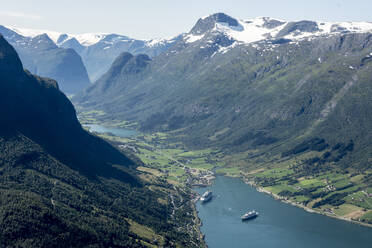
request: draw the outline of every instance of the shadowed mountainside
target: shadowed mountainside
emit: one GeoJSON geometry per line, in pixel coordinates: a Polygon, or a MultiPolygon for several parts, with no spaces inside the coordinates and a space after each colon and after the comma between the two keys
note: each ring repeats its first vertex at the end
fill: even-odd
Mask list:
{"type": "MultiPolygon", "coordinates": [[[[190,242],[193,238],[186,233],[179,231],[177,225],[184,225],[192,220],[182,218],[175,223],[171,217],[172,209],[168,204],[159,204],[159,197],[167,202],[168,193],[148,189],[147,182],[141,180],[134,171],[135,164],[123,154],[106,142],[82,129],[77,119],[73,105],[59,89],[56,81],[35,76],[23,70],[22,64],[15,50],[0,35],[0,114],[2,118],[0,124],[0,247],[148,247],[152,245],[173,245],[192,246],[190,242]],[[139,228],[146,229],[146,235],[137,234],[139,228]],[[137,227],[133,232],[132,224],[137,227]]],[[[171,187],[164,182],[156,182],[159,187],[171,187]]]]}

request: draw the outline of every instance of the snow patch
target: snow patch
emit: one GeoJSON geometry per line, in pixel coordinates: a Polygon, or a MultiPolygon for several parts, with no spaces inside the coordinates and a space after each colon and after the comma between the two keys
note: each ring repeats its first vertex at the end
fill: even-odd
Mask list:
{"type": "Polygon", "coordinates": [[[225,47],[220,47],[218,51],[219,53],[223,54],[227,52],[237,46],[238,42],[234,42],[232,45],[225,47]]]}
{"type": "Polygon", "coordinates": [[[269,37],[275,36],[280,30],[284,24],[274,29],[271,29],[264,27],[264,18],[254,18],[256,19],[242,20],[238,21],[239,25],[236,27],[232,27],[225,23],[216,23],[214,31],[222,32],[231,38],[238,41],[245,43],[250,43],[266,39],[269,37]]]}
{"type": "MultiPolygon", "coordinates": [[[[278,34],[289,22],[287,21],[273,19],[266,17],[253,18],[255,19],[238,20],[238,26],[230,26],[226,23],[219,22],[215,24],[215,26],[212,32],[219,32],[223,33],[230,38],[243,43],[247,44],[269,39],[275,39],[278,34]],[[282,24],[274,28],[268,28],[265,24],[269,21],[280,21],[282,24]]],[[[372,23],[366,22],[315,22],[320,30],[316,32],[303,32],[296,30],[281,38],[289,39],[293,42],[299,41],[305,39],[311,40],[321,36],[337,34],[344,32],[356,32],[361,33],[372,32],[372,23]]]]}
{"type": "Polygon", "coordinates": [[[197,41],[203,38],[204,37],[204,33],[203,35],[197,35],[189,34],[185,36],[184,39],[186,43],[192,43],[197,41]]]}
{"type": "Polygon", "coordinates": [[[22,36],[27,37],[33,38],[39,35],[46,34],[53,42],[57,43],[58,38],[60,37],[61,33],[53,31],[47,30],[32,29],[20,28],[5,26],[7,28],[13,31],[22,36]]]}
{"type": "Polygon", "coordinates": [[[146,41],[146,45],[149,47],[153,47],[167,43],[167,40],[165,39],[160,38],[158,39],[153,39],[146,41]]]}
{"type": "Polygon", "coordinates": [[[339,23],[333,23],[341,27],[346,29],[347,31],[354,32],[371,32],[372,30],[372,23],[368,22],[343,22],[339,23]]]}
{"type": "Polygon", "coordinates": [[[105,38],[107,35],[107,34],[89,33],[85,33],[87,34],[69,35],[71,36],[78,40],[81,45],[85,46],[89,46],[93,45],[97,43],[101,40],[105,38]]]}
{"type": "MultiPolygon", "coordinates": [[[[54,31],[37,29],[29,29],[6,26],[6,28],[7,28],[23,36],[33,38],[39,35],[46,34],[56,45],[60,36],[64,34],[64,33],[54,31]]],[[[85,46],[89,46],[94,44],[98,42],[107,36],[107,34],[103,33],[88,33],[84,34],[67,34],[66,33],[67,37],[64,41],[64,42],[73,38],[77,39],[80,44],[85,46]]]]}

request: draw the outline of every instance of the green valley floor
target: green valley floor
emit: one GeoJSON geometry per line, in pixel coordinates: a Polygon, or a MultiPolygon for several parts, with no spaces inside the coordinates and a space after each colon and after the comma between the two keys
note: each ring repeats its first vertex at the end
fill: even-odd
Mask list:
{"type": "MultiPolygon", "coordinates": [[[[252,184],[259,190],[269,194],[278,199],[305,209],[329,216],[366,225],[372,225],[372,187],[367,181],[372,175],[372,170],[363,171],[358,173],[341,171],[331,166],[325,170],[314,173],[304,173],[300,162],[318,155],[316,151],[311,151],[289,157],[273,156],[267,156],[267,154],[260,154],[253,150],[232,153],[213,148],[198,150],[191,149],[181,142],[182,137],[177,136],[172,132],[166,132],[144,133],[138,132],[137,135],[123,138],[109,133],[96,134],[111,142],[122,150],[130,153],[141,160],[141,165],[136,169],[157,178],[161,178],[178,187],[206,186],[211,184],[217,173],[233,177],[240,177],[246,182],[252,184]]],[[[104,112],[94,111],[82,112],[78,116],[83,125],[92,123],[126,129],[135,129],[138,124],[117,120],[106,122],[99,117],[104,116],[104,112]]]]}

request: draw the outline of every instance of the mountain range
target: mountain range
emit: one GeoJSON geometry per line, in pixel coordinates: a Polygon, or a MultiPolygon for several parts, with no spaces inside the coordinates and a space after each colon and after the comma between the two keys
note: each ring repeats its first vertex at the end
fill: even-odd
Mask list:
{"type": "Polygon", "coordinates": [[[163,130],[178,134],[185,143],[194,147],[219,147],[231,152],[254,151],[272,156],[290,154],[298,145],[320,139],[328,148],[338,144],[352,144],[352,151],[339,154],[333,150],[328,162],[335,163],[341,168],[352,168],[360,171],[369,166],[371,155],[371,100],[372,23],[336,23],[305,21],[289,22],[267,18],[258,18],[250,20],[238,20],[221,12],[213,15],[199,19],[194,27],[167,50],[151,60],[143,55],[122,54],[113,64],[109,71],[93,85],[75,97],[73,101],[80,106],[105,112],[108,119],[113,118],[137,122],[144,131],[163,130]]]}
{"type": "Polygon", "coordinates": [[[96,33],[76,34],[67,34],[53,31],[32,29],[26,29],[10,27],[6,28],[21,36],[31,38],[37,37],[41,35],[48,36],[53,43],[60,48],[70,48],[75,50],[80,55],[92,82],[96,81],[103,74],[107,71],[116,57],[123,52],[129,52],[135,54],[144,53],[151,57],[155,57],[173,45],[181,36],[170,39],[157,39],[145,40],[135,39],[119,34],[96,33]]]}
{"type": "Polygon", "coordinates": [[[311,37],[318,37],[350,32],[359,33],[371,30],[372,24],[367,22],[325,22],[303,21],[291,22],[265,17],[242,20],[236,19],[221,13],[201,18],[189,33],[183,33],[171,39],[157,39],[145,40],[135,39],[119,34],[97,33],[69,34],[53,31],[0,26],[0,32],[17,50],[26,68],[34,73],[58,80],[62,90],[68,93],[75,93],[89,85],[85,70],[86,70],[92,82],[98,80],[109,68],[116,57],[123,52],[128,52],[134,54],[147,54],[151,59],[166,51],[181,40],[190,43],[194,43],[203,37],[208,30],[217,33],[223,33],[227,43],[222,46],[220,52],[239,44],[248,44],[260,41],[270,42],[274,44],[289,42],[311,37]],[[40,54],[49,54],[46,58],[40,54]],[[65,75],[63,71],[70,71],[65,75]],[[82,59],[84,66],[80,64],[82,59]],[[56,62],[52,59],[58,58],[56,62]],[[39,46],[42,41],[43,45],[39,46]]]}
{"type": "Polygon", "coordinates": [[[68,94],[73,94],[90,85],[90,81],[85,67],[81,58],[75,50],[71,49],[66,49],[58,47],[46,34],[42,34],[32,37],[23,36],[3,26],[0,26],[0,33],[4,36],[6,40],[12,44],[17,51],[25,68],[32,73],[42,76],[52,78],[58,81],[62,91],[68,94]]]}
{"type": "MultiPolygon", "coordinates": [[[[146,175],[140,175],[135,170],[137,164],[107,142],[85,131],[79,123],[73,106],[54,80],[37,76],[24,69],[15,49],[0,35],[0,114],[2,118],[0,125],[0,247],[131,247],[172,246],[195,246],[197,240],[182,228],[192,221],[192,216],[174,217],[179,212],[192,210],[174,210],[168,203],[169,193],[177,200],[177,192],[164,182],[154,179],[157,189],[151,189],[151,182],[143,179],[146,175]],[[146,230],[145,237],[140,230],[146,230]]],[[[180,199],[188,199],[187,193],[180,199]]]]}

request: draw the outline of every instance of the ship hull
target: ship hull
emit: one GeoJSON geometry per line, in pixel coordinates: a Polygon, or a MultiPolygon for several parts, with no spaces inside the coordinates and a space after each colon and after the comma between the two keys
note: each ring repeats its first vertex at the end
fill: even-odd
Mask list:
{"type": "Polygon", "coordinates": [[[242,218],[244,217],[240,218],[243,220],[241,221],[246,221],[251,220],[257,218],[258,215],[254,215],[252,216],[246,217],[242,218]]]}
{"type": "Polygon", "coordinates": [[[201,203],[205,203],[211,200],[212,198],[212,192],[210,191],[208,191],[204,193],[200,199],[201,203]]]}
{"type": "Polygon", "coordinates": [[[207,203],[208,202],[213,198],[211,197],[205,199],[201,199],[201,203],[207,203]]]}

